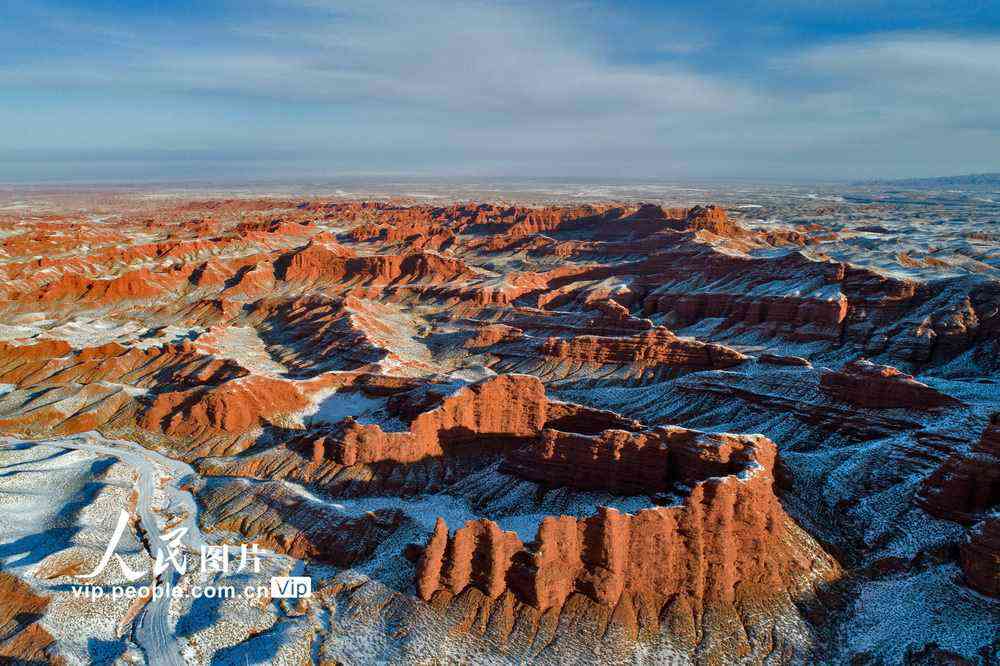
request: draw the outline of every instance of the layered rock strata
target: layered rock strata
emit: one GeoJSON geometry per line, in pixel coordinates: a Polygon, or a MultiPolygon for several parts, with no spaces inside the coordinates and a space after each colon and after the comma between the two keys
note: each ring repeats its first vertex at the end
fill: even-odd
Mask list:
{"type": "Polygon", "coordinates": [[[666,493],[679,485],[685,486],[708,476],[723,476],[734,473],[750,462],[751,449],[739,438],[718,438],[717,443],[709,444],[714,438],[701,436],[695,431],[672,427],[660,427],[637,432],[611,429],[589,435],[546,429],[538,443],[513,450],[508,454],[504,469],[524,478],[548,485],[609,492],[626,495],[666,493]]]}
{"type": "Polygon", "coordinates": [[[967,452],[957,452],[947,459],[944,464],[924,481],[916,500],[920,506],[936,517],[969,524],[979,519],[984,512],[1000,506],[1000,412],[992,416],[979,441],[967,452]]]}
{"type": "MultiPolygon", "coordinates": [[[[342,424],[342,431],[330,449],[314,450],[314,458],[328,458],[339,464],[350,465],[387,461],[409,463],[428,457],[442,456],[449,447],[500,440],[510,442],[537,435],[545,424],[547,403],[544,387],[537,378],[520,375],[505,375],[485,380],[462,388],[441,400],[439,405],[416,416],[406,432],[385,432],[378,424],[363,424],[349,418],[342,424]]],[[[317,442],[316,446],[326,446],[326,442],[317,442]]]]}
{"type": "Polygon", "coordinates": [[[566,339],[560,338],[548,338],[540,348],[541,354],[555,359],[575,361],[598,365],[617,364],[632,364],[646,366],[663,366],[704,369],[727,368],[747,360],[742,353],[721,345],[680,338],[664,327],[659,327],[633,337],[606,337],[586,335],[566,339]]]}
{"type": "Polygon", "coordinates": [[[452,533],[440,518],[417,566],[417,593],[438,606],[474,587],[485,596],[484,609],[524,605],[542,615],[582,597],[603,608],[626,633],[635,636],[639,630],[656,631],[661,621],[672,623],[685,616],[698,627],[723,617],[738,618],[747,603],[759,608],[810,593],[814,586],[837,576],[838,565],[785,514],[773,491],[774,444],[760,436],[708,435],[682,429],[667,428],[639,434],[613,430],[591,438],[548,430],[536,450],[514,460],[510,471],[554,484],[654,493],[674,484],[685,491],[683,500],[672,506],[652,507],[631,515],[603,506],[591,517],[551,516],[544,518],[533,541],[526,544],[488,519],[470,521],[452,533]],[[638,479],[633,476],[639,465],[649,468],[638,479]],[[590,467],[578,469],[582,460],[590,460],[590,467]]]}
{"type": "Polygon", "coordinates": [[[63,660],[53,655],[54,639],[38,621],[42,616],[49,604],[49,599],[39,596],[22,580],[8,573],[0,571],[0,657],[0,663],[19,664],[62,664],[63,660]]]}
{"type": "Polygon", "coordinates": [[[921,410],[961,405],[958,400],[939,391],[890,366],[879,365],[863,360],[848,363],[839,372],[828,372],[821,375],[820,386],[825,392],[838,399],[860,407],[875,409],[886,409],[893,408],[921,410]]]}
{"type": "Polygon", "coordinates": [[[983,594],[994,597],[1000,597],[1000,513],[994,513],[972,528],[967,539],[960,547],[960,561],[966,580],[970,586],[983,594]]]}

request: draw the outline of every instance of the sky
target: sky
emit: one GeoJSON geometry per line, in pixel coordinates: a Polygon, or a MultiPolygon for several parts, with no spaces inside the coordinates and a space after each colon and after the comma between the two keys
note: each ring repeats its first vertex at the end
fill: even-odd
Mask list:
{"type": "Polygon", "coordinates": [[[469,178],[836,180],[928,176],[1000,171],[1000,3],[993,0],[924,2],[775,0],[771,2],[537,0],[446,2],[435,0],[90,0],[0,0],[0,182],[125,182],[402,176],[469,178]]]}

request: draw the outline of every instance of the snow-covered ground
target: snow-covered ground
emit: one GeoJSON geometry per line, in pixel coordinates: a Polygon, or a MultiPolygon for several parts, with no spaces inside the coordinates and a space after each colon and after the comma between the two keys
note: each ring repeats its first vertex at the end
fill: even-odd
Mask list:
{"type": "Polygon", "coordinates": [[[0,439],[0,567],[18,576],[52,601],[40,623],[57,640],[57,652],[71,664],[101,663],[125,656],[152,664],[206,663],[219,649],[239,654],[254,663],[264,663],[277,654],[287,663],[298,663],[302,644],[270,645],[258,655],[235,648],[243,641],[279,622],[280,609],[242,598],[212,600],[194,598],[191,590],[226,584],[241,589],[248,585],[267,586],[271,575],[287,575],[301,565],[289,558],[264,552],[261,573],[230,577],[199,571],[200,547],[228,537],[221,533],[206,541],[198,527],[195,500],[182,486],[193,472],[189,466],[128,442],[88,434],[40,442],[0,439]],[[183,576],[172,566],[158,582],[180,590],[178,595],[151,599],[131,623],[130,609],[135,598],[111,599],[114,586],[149,585],[149,576],[131,583],[113,560],[97,579],[78,578],[95,569],[112,536],[120,510],[131,512],[141,530],[125,529],[116,551],[133,570],[151,572],[156,551],[168,552],[165,536],[183,528],[181,540],[189,568],[183,576]],[[100,598],[74,596],[72,585],[98,585],[108,593],[100,598]],[[205,624],[206,606],[213,606],[216,621],[205,624]]]}

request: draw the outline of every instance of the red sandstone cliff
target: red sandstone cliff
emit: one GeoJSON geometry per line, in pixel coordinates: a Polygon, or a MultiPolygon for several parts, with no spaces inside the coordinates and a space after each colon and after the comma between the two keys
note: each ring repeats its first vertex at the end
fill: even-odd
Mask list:
{"type": "Polygon", "coordinates": [[[710,617],[739,616],[738,608],[748,602],[759,608],[802,594],[818,582],[837,576],[837,564],[798,530],[773,494],[774,444],[760,436],[707,436],[677,428],[647,435],[610,432],[588,440],[564,433],[548,434],[538,450],[514,465],[515,473],[583,486],[616,489],[643,486],[648,493],[662,489],[665,477],[690,482],[688,494],[680,505],[646,509],[632,516],[606,507],[586,519],[550,516],[542,521],[534,541],[526,545],[488,520],[471,521],[451,534],[440,519],[418,564],[416,577],[419,596],[439,606],[472,586],[486,596],[486,609],[500,596],[540,612],[563,607],[579,594],[616,615],[618,626],[632,636],[663,621],[672,624],[685,616],[698,627],[710,617]],[[606,473],[603,478],[587,469],[577,471],[578,463],[595,455],[606,473]],[[653,467],[641,480],[629,477],[638,463],[653,467]]]}
{"type": "Polygon", "coordinates": [[[359,257],[339,246],[310,244],[282,257],[276,263],[276,272],[279,278],[288,281],[309,281],[346,282],[375,285],[420,282],[447,282],[458,279],[475,277],[477,273],[459,260],[428,252],[414,252],[398,255],[372,255],[359,257]]]}
{"type": "Polygon", "coordinates": [[[76,350],[63,341],[41,341],[34,344],[22,345],[0,342],[0,382],[29,387],[45,384],[63,384],[74,382],[85,384],[101,381],[122,382],[144,387],[170,385],[191,386],[216,383],[246,375],[247,371],[231,361],[216,359],[198,352],[190,342],[145,348],[126,348],[115,342],[76,350]]]}
{"type": "Polygon", "coordinates": [[[721,236],[736,236],[739,232],[739,228],[728,217],[724,209],[715,205],[697,206],[688,210],[685,216],[685,225],[688,229],[699,230],[706,230],[721,236]]]}
{"type": "Polygon", "coordinates": [[[534,377],[519,375],[505,375],[484,380],[462,388],[441,400],[439,405],[416,416],[406,432],[385,432],[377,425],[364,425],[351,419],[344,424],[342,434],[331,450],[325,450],[321,456],[345,465],[350,465],[382,461],[413,462],[423,458],[444,455],[446,447],[495,440],[513,441],[538,434],[545,423],[547,402],[543,385],[534,377]]]}
{"type": "Polygon", "coordinates": [[[1000,413],[993,415],[977,444],[968,453],[956,452],[936,471],[925,479],[916,498],[918,505],[937,517],[969,524],[979,518],[982,513],[1000,505],[1000,413]]]}
{"type": "Polygon", "coordinates": [[[542,346],[540,351],[544,355],[563,360],[580,361],[599,365],[610,364],[632,364],[648,366],[659,365],[705,369],[725,368],[740,364],[747,358],[743,354],[722,345],[680,338],[664,327],[658,327],[647,332],[631,337],[604,337],[587,335],[577,336],[569,339],[549,338],[542,346]]]}
{"type": "Polygon", "coordinates": [[[148,430],[194,441],[200,441],[218,435],[241,435],[270,422],[305,409],[311,403],[293,382],[258,376],[251,376],[229,381],[215,387],[166,392],[157,395],[141,417],[139,426],[148,430]]]}
{"type": "Polygon", "coordinates": [[[639,432],[609,429],[594,435],[587,435],[546,429],[538,443],[512,451],[508,455],[505,469],[521,477],[549,485],[610,492],[626,495],[665,493],[676,484],[696,482],[699,476],[721,476],[734,473],[748,463],[751,451],[742,439],[701,437],[694,431],[669,427],[663,427],[639,432]]]}
{"type": "Polygon", "coordinates": [[[960,547],[960,561],[967,581],[971,587],[988,596],[1000,597],[1000,514],[995,513],[971,528],[968,538],[960,547]]]}
{"type": "Polygon", "coordinates": [[[517,328],[501,324],[494,324],[481,326],[463,345],[466,349],[478,349],[492,346],[502,342],[508,342],[518,340],[523,337],[523,331],[517,328]]]}
{"type": "Polygon", "coordinates": [[[960,562],[969,586],[987,595],[1000,597],[1000,518],[996,512],[1000,505],[1000,413],[993,415],[979,441],[969,452],[954,452],[939,469],[925,479],[914,499],[917,504],[935,517],[972,525],[967,537],[960,547],[960,562]]]}
{"type": "Polygon", "coordinates": [[[940,392],[935,389],[892,367],[874,364],[864,360],[848,363],[839,372],[827,372],[822,375],[820,385],[825,392],[838,399],[862,407],[875,409],[898,408],[922,410],[943,407],[953,407],[961,404],[958,400],[940,392]]]}
{"type": "Polygon", "coordinates": [[[68,301],[82,301],[86,303],[103,305],[128,301],[153,299],[178,289],[188,277],[182,271],[171,274],[154,273],[147,268],[128,272],[112,279],[90,279],[74,274],[65,275],[55,282],[42,288],[34,295],[37,300],[49,302],[68,301]]]}

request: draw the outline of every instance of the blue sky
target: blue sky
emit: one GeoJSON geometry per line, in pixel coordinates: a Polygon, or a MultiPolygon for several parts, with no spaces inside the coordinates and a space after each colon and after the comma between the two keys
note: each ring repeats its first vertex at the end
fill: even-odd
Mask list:
{"type": "Polygon", "coordinates": [[[0,181],[221,180],[382,175],[694,179],[846,179],[1000,171],[1000,2],[965,2],[784,1],[768,2],[461,2],[381,0],[325,0],[8,2],[0,7],[0,181]]]}

